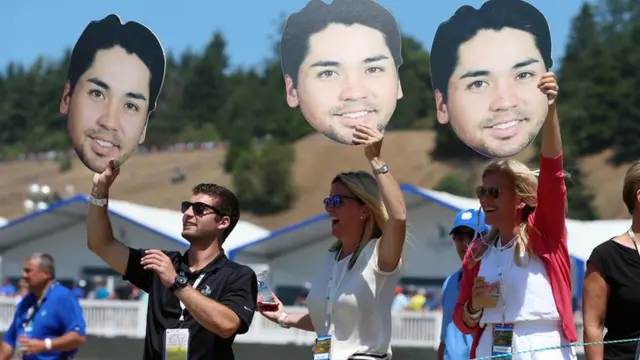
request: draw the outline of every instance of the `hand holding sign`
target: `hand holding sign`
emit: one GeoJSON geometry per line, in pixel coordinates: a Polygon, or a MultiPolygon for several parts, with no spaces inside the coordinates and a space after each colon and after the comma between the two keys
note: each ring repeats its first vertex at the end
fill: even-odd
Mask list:
{"type": "Polygon", "coordinates": [[[104,172],[110,159],[115,159],[117,167],[128,158],[144,140],[150,114],[156,108],[156,102],[162,87],[165,71],[165,55],[159,40],[147,27],[135,22],[129,22],[122,24],[118,16],[112,14],[101,20],[89,23],[76,43],[72,52],[67,76],[60,105],[60,113],[68,118],[68,133],[75,151],[85,166],[96,173],[104,172]]]}
{"type": "Polygon", "coordinates": [[[335,141],[349,145],[353,145],[353,130],[359,123],[383,131],[393,115],[397,102],[403,95],[397,70],[402,65],[400,32],[394,18],[389,12],[373,0],[334,0],[330,5],[321,0],[311,0],[302,10],[289,16],[281,40],[281,60],[285,83],[287,103],[292,108],[299,106],[308,123],[321,133],[335,141]]]}
{"type": "Polygon", "coordinates": [[[525,148],[535,139],[547,115],[549,100],[537,87],[542,76],[552,67],[551,50],[551,39],[548,24],[542,13],[530,4],[521,0],[488,0],[478,10],[468,5],[460,7],[451,18],[441,24],[436,33],[431,50],[431,71],[437,111],[437,119],[442,125],[450,123],[457,136],[472,149],[486,156],[494,158],[508,158],[517,154],[525,148]]]}
{"type": "Polygon", "coordinates": [[[548,100],[548,104],[550,105],[554,104],[557,98],[559,91],[559,87],[556,80],[554,73],[548,72],[543,75],[538,86],[543,94],[547,95],[548,100]]]}

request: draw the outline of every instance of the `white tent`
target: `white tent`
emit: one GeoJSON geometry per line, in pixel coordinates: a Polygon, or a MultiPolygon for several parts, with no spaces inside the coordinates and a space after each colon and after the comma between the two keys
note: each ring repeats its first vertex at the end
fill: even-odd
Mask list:
{"type": "MultiPolygon", "coordinates": [[[[51,205],[45,210],[35,212],[10,221],[0,228],[0,254],[2,258],[2,271],[5,276],[16,277],[20,276],[22,262],[31,252],[48,252],[55,257],[58,277],[73,279],[92,271],[102,271],[107,265],[87,249],[85,220],[89,197],[85,195],[77,195],[70,198],[51,205]]],[[[158,248],[167,250],[184,251],[189,244],[181,237],[182,223],[182,214],[178,211],[151,207],[112,199],[108,208],[115,236],[129,246],[136,248],[158,248]]],[[[269,235],[268,230],[245,221],[240,221],[223,246],[227,253],[238,247],[269,235]]]]}

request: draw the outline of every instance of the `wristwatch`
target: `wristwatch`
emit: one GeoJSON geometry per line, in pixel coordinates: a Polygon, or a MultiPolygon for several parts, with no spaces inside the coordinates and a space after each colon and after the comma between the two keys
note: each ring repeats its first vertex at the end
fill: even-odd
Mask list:
{"type": "Polygon", "coordinates": [[[389,172],[389,168],[387,164],[385,164],[373,170],[373,173],[377,175],[380,174],[385,174],[389,172]]]}
{"type": "Polygon", "coordinates": [[[184,275],[177,275],[174,281],[174,282],[169,289],[171,292],[175,292],[176,290],[181,289],[187,286],[188,282],[188,278],[184,275]]]}
{"type": "Polygon", "coordinates": [[[52,340],[49,338],[45,338],[44,340],[45,348],[47,351],[51,351],[52,349],[52,340]]]}

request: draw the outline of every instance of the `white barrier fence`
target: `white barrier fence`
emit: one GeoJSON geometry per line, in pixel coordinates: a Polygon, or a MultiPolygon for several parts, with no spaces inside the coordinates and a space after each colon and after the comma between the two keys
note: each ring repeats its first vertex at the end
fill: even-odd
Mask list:
{"type": "MultiPolygon", "coordinates": [[[[95,336],[110,337],[121,336],[137,338],[145,337],[147,306],[145,302],[113,300],[104,301],[90,300],[81,300],[87,327],[87,333],[95,336]]],[[[392,339],[392,345],[402,347],[423,347],[438,348],[442,317],[441,312],[427,312],[423,313],[405,312],[393,314],[392,339]]],[[[255,343],[290,344],[309,345],[313,344],[315,334],[295,329],[284,329],[257,314],[254,318],[249,332],[236,338],[236,342],[255,343]]],[[[0,330],[4,331],[10,326],[16,307],[16,300],[12,298],[0,298],[0,330]]],[[[576,313],[576,325],[581,342],[582,336],[582,314],[576,313]]],[[[303,312],[305,308],[295,307],[288,307],[287,312],[292,313],[303,312]]],[[[576,350],[582,354],[581,347],[576,350]]]]}

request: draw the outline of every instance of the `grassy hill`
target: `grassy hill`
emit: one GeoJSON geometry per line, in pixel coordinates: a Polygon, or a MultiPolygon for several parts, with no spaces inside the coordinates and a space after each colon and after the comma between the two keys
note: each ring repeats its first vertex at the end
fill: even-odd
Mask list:
{"type": "MultiPolygon", "coordinates": [[[[231,177],[222,168],[225,155],[224,148],[210,151],[149,154],[137,154],[126,163],[112,190],[113,198],[164,208],[178,208],[180,202],[189,196],[191,187],[198,182],[214,182],[231,187],[231,177]],[[185,182],[172,185],[171,178],[176,166],[186,170],[187,178],[185,182]]],[[[244,213],[242,218],[270,229],[276,229],[320,213],[323,209],[321,202],[329,190],[329,183],[336,173],[347,170],[369,170],[361,148],[335,144],[317,133],[299,141],[294,145],[296,156],[293,174],[299,197],[290,210],[275,215],[259,217],[244,213]]],[[[429,155],[434,143],[434,134],[430,131],[400,131],[387,133],[382,153],[399,181],[427,188],[435,187],[443,176],[451,172],[459,174],[461,178],[474,183],[479,180],[479,173],[488,161],[462,162],[441,162],[432,160],[429,155]]],[[[27,184],[36,183],[46,184],[62,193],[68,185],[74,186],[76,192],[89,192],[93,175],[75,158],[71,171],[59,173],[57,163],[48,161],[0,164],[0,217],[13,218],[23,214],[22,202],[25,198],[27,184]]],[[[629,217],[621,200],[622,179],[627,166],[615,167],[608,164],[609,151],[582,159],[580,164],[585,183],[596,196],[595,204],[602,219],[629,217]]],[[[537,154],[529,148],[518,159],[525,162],[537,154]]]]}

